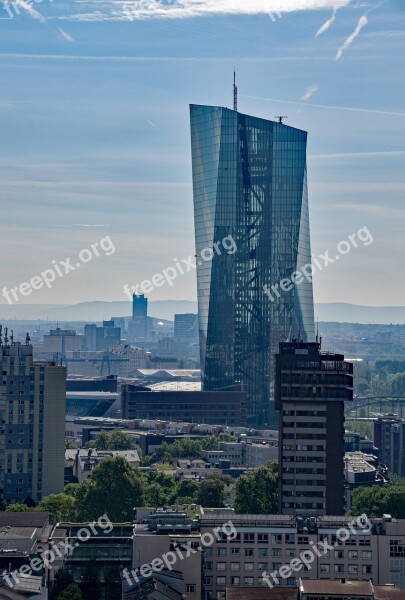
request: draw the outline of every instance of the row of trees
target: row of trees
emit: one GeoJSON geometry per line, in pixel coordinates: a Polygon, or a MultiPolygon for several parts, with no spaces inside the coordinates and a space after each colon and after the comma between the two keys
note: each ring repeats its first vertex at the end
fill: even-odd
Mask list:
{"type": "MultiPolygon", "coordinates": [[[[37,507],[25,504],[11,505],[6,508],[7,511],[18,511],[41,510],[50,512],[54,521],[75,521],[80,522],[91,521],[106,513],[112,522],[127,522],[133,520],[133,507],[150,506],[160,507],[170,505],[195,503],[207,507],[219,508],[224,507],[226,495],[225,489],[233,480],[229,477],[214,475],[200,481],[192,480],[177,481],[174,476],[163,471],[154,471],[143,473],[133,467],[121,456],[105,459],[94,468],[91,480],[80,484],[68,484],[63,493],[49,495],[42,500],[37,507]]],[[[263,514],[277,512],[277,463],[273,462],[246,473],[237,480],[234,506],[237,512],[263,514]]]]}
{"type": "Polygon", "coordinates": [[[384,514],[390,514],[395,517],[405,519],[405,489],[404,482],[400,482],[403,484],[397,485],[364,487],[360,487],[353,490],[352,495],[352,505],[350,514],[357,515],[364,513],[371,517],[380,517],[384,514]]]}

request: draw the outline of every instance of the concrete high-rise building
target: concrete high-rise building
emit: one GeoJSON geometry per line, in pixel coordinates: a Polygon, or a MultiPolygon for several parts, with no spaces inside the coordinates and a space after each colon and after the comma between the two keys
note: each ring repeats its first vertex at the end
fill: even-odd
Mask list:
{"type": "Polygon", "coordinates": [[[397,415],[391,414],[386,414],[380,416],[374,423],[374,443],[378,450],[378,456],[379,462],[387,466],[389,471],[394,474],[405,477],[405,421],[397,415]]]}
{"type": "Polygon", "coordinates": [[[344,402],[353,400],[353,364],[344,361],[344,355],[322,352],[319,343],[293,342],[280,343],[280,350],[276,358],[276,408],[279,412],[279,512],[288,515],[344,515],[344,402]]]}
{"type": "Polygon", "coordinates": [[[10,342],[5,335],[0,345],[0,367],[2,374],[0,381],[0,495],[8,503],[22,503],[28,496],[37,501],[49,494],[62,492],[64,487],[65,421],[66,386],[66,368],[49,362],[33,362],[33,347],[28,342],[24,345],[17,342],[10,342]]]}
{"type": "Polygon", "coordinates": [[[82,348],[82,335],[77,335],[75,330],[63,330],[58,327],[54,330],[50,330],[49,335],[44,335],[43,352],[64,354],[67,352],[80,352],[82,348]]]}
{"type": "Polygon", "coordinates": [[[274,408],[274,358],[280,340],[297,336],[306,341],[314,341],[314,325],[312,281],[302,276],[292,283],[292,277],[311,262],[306,164],[307,132],[283,124],[247,115],[221,107],[191,105],[191,132],[200,346],[201,366],[204,390],[209,391],[238,386],[248,393],[247,422],[253,425],[274,425],[277,420],[274,408]],[[227,251],[231,240],[234,244],[232,253],[227,251]]]}

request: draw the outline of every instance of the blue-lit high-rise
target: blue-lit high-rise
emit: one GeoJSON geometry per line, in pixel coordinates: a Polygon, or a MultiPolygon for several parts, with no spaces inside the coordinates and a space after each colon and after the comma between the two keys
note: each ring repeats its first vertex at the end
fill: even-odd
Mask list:
{"type": "Polygon", "coordinates": [[[274,408],[274,359],[280,341],[297,337],[304,341],[312,341],[314,337],[314,323],[312,283],[305,278],[296,285],[283,285],[287,290],[272,295],[264,293],[265,287],[279,284],[311,261],[306,164],[307,133],[284,124],[250,116],[221,107],[190,105],[197,274],[201,364],[204,390],[217,390],[240,384],[248,394],[248,423],[252,425],[272,425],[276,423],[274,408]],[[221,240],[232,235],[238,250],[228,254],[221,246],[221,240]],[[214,248],[212,260],[206,260],[206,248],[214,248]]]}

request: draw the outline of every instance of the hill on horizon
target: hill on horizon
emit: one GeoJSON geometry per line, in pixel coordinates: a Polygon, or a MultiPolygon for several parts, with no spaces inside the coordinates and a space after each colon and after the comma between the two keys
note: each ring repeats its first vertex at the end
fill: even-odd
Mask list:
{"type": "MultiPolygon", "coordinates": [[[[0,319],[17,320],[101,321],[116,317],[129,316],[131,312],[131,303],[127,301],[92,301],[72,305],[30,304],[14,305],[0,304],[0,319]]],[[[341,322],[367,324],[405,324],[405,306],[388,306],[376,307],[356,305],[348,303],[320,303],[315,305],[315,318],[322,322],[341,322]]],[[[175,313],[197,313],[197,302],[186,300],[163,300],[161,301],[149,301],[149,316],[173,321],[175,313]]]]}

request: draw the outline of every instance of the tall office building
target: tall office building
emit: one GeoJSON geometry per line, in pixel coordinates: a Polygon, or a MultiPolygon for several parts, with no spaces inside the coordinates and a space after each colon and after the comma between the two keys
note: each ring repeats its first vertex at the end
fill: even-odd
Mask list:
{"type": "Polygon", "coordinates": [[[62,492],[64,487],[66,375],[66,368],[49,362],[33,362],[33,350],[28,340],[25,345],[9,340],[6,335],[2,340],[0,328],[0,367],[2,375],[0,381],[0,496],[8,503],[22,503],[28,496],[37,501],[49,494],[62,492]]]}
{"type": "Polygon", "coordinates": [[[304,278],[300,284],[288,286],[290,290],[271,294],[273,285],[278,285],[311,261],[306,166],[307,133],[280,123],[245,115],[233,110],[219,107],[190,105],[197,276],[201,365],[204,390],[216,390],[239,385],[248,395],[248,422],[253,425],[275,425],[277,420],[274,408],[274,359],[280,340],[296,336],[305,341],[312,341],[314,337],[312,282],[304,278]],[[232,253],[226,251],[232,238],[238,249],[232,253]],[[211,248],[216,248],[211,261],[206,259],[211,248]]]}
{"type": "Polygon", "coordinates": [[[378,456],[379,462],[387,466],[391,473],[404,477],[405,475],[405,421],[397,415],[393,414],[385,414],[379,416],[374,423],[374,444],[378,449],[378,456]]]}
{"type": "Polygon", "coordinates": [[[132,335],[133,336],[138,339],[146,339],[148,336],[148,300],[143,294],[139,295],[133,294],[132,313],[132,322],[129,323],[129,330],[132,335]]]}
{"type": "Polygon", "coordinates": [[[344,402],[353,400],[353,364],[344,361],[344,355],[329,353],[322,353],[320,343],[293,342],[280,343],[280,350],[276,358],[276,408],[279,412],[279,512],[288,515],[344,515],[344,402]]]}

